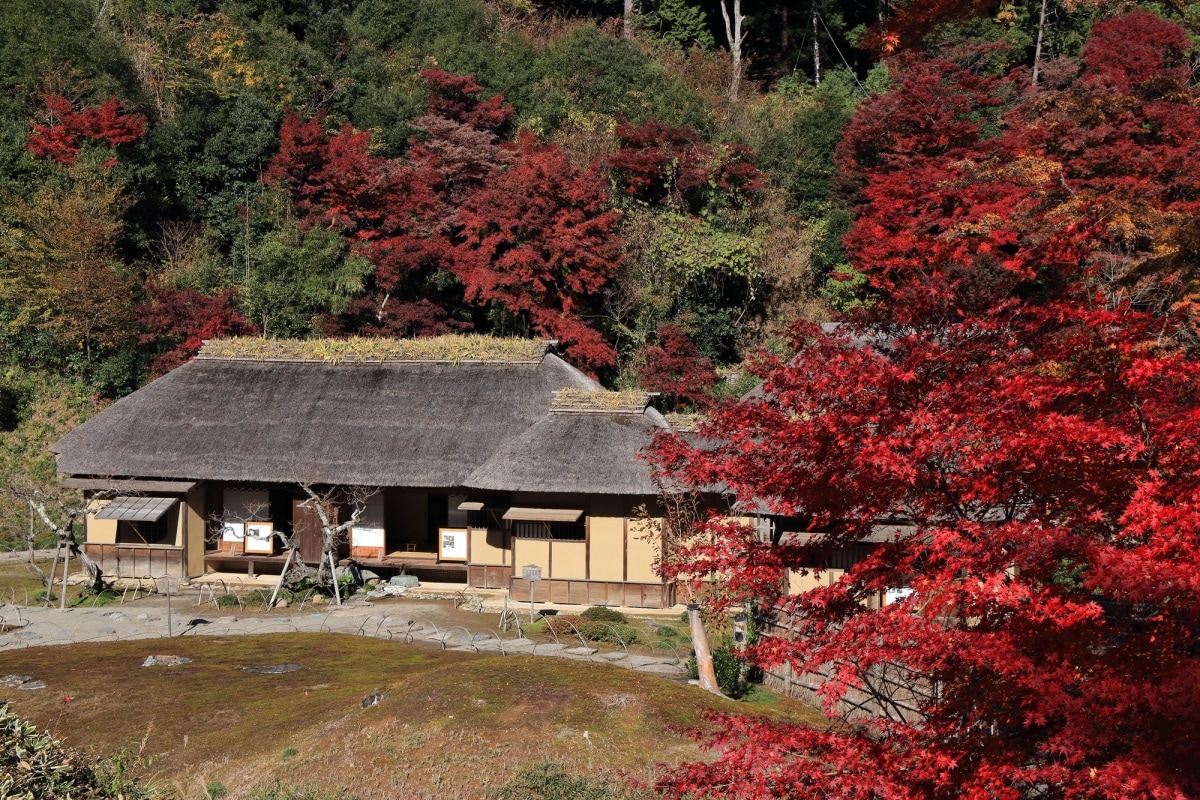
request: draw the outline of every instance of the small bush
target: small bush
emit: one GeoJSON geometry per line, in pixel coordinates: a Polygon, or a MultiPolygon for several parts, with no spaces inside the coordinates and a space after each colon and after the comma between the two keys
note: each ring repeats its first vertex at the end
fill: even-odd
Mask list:
{"type": "Polygon", "coordinates": [[[665,639],[674,639],[679,635],[679,631],[675,628],[670,626],[660,626],[653,631],[657,637],[665,639]]]}
{"type": "Polygon", "coordinates": [[[568,635],[574,635],[586,621],[580,615],[560,615],[552,617],[544,617],[547,623],[547,629],[559,636],[568,635]]]}
{"type": "Polygon", "coordinates": [[[576,777],[569,774],[560,765],[546,762],[521,771],[516,778],[495,791],[491,796],[495,800],[612,800],[616,797],[607,783],[584,777],[576,777]]]}
{"type": "Polygon", "coordinates": [[[119,600],[121,595],[110,589],[105,589],[98,591],[91,587],[89,587],[68,601],[72,607],[86,607],[84,608],[107,606],[119,600]]]}
{"type": "Polygon", "coordinates": [[[217,607],[235,607],[241,605],[236,595],[230,594],[226,594],[217,598],[217,607]]]}
{"type": "Polygon", "coordinates": [[[610,622],[623,624],[628,622],[626,615],[614,609],[602,606],[589,607],[580,615],[585,619],[594,622],[610,622]]]}
{"type": "Polygon", "coordinates": [[[639,643],[643,640],[638,630],[626,625],[619,625],[602,622],[584,622],[580,627],[580,633],[585,639],[595,642],[610,642],[626,646],[639,643]]]}
{"type": "MultiPolygon", "coordinates": [[[[750,689],[750,685],[744,678],[744,662],[732,651],[726,647],[719,647],[712,650],[713,667],[718,686],[725,695],[734,699],[741,698],[750,689]]],[[[687,662],[686,667],[689,678],[694,680],[699,678],[697,661],[694,652],[687,662]]]]}
{"type": "Polygon", "coordinates": [[[159,793],[140,785],[126,775],[123,762],[115,759],[91,760],[69,750],[47,732],[40,731],[32,724],[10,713],[7,702],[0,704],[0,798],[88,798],[94,800],[151,800],[161,797],[159,793]]]}
{"type": "Polygon", "coordinates": [[[357,800],[357,796],[350,793],[345,789],[331,790],[285,784],[276,779],[275,783],[268,786],[263,786],[253,790],[246,796],[246,800],[357,800]]]}

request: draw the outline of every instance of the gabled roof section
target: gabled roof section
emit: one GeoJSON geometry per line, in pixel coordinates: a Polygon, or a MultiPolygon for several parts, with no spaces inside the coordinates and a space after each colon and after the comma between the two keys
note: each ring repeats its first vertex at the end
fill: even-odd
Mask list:
{"type": "Polygon", "coordinates": [[[651,466],[638,456],[650,442],[654,431],[668,428],[661,415],[651,407],[637,412],[613,411],[585,413],[556,411],[549,414],[499,448],[467,478],[467,485],[483,490],[504,491],[527,491],[533,489],[544,492],[653,496],[659,492],[651,477],[651,466]]]}

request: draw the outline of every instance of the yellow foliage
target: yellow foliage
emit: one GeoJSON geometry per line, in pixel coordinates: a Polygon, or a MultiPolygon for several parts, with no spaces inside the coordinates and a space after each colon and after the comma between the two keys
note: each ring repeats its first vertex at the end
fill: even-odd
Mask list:
{"type": "Polygon", "coordinates": [[[1020,158],[1008,165],[1006,171],[1007,177],[1020,185],[1030,186],[1043,183],[1063,171],[1063,166],[1060,162],[1035,156],[1028,156],[1020,158]]]}

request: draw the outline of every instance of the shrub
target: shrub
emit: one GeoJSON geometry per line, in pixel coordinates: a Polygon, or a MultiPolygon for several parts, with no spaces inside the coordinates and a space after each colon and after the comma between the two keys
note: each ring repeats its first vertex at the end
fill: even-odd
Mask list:
{"type": "Polygon", "coordinates": [[[629,626],[603,622],[597,622],[587,621],[580,626],[580,634],[589,641],[598,642],[610,642],[626,646],[639,643],[643,640],[638,630],[629,626]]]}
{"type": "Polygon", "coordinates": [[[88,759],[66,748],[53,736],[11,713],[6,702],[0,705],[0,798],[87,798],[97,800],[152,800],[163,796],[150,788],[140,785],[126,775],[123,762],[112,759],[88,759]]]}
{"type": "MultiPolygon", "coordinates": [[[[745,695],[750,688],[750,684],[744,677],[744,661],[727,647],[718,647],[712,650],[713,667],[718,686],[725,695],[736,700],[745,695]]],[[[686,667],[689,678],[694,680],[699,678],[697,661],[694,652],[687,662],[686,667]]]]}
{"type": "Polygon", "coordinates": [[[516,778],[495,791],[491,796],[495,800],[611,800],[616,797],[607,783],[584,777],[576,777],[569,774],[558,764],[545,762],[521,771],[516,778]]]}
{"type": "Polygon", "coordinates": [[[236,595],[230,594],[226,594],[217,598],[217,607],[233,607],[241,605],[236,595]]]}
{"type": "Polygon", "coordinates": [[[603,606],[594,606],[583,611],[581,615],[584,619],[595,622],[612,622],[625,624],[628,621],[626,615],[621,612],[614,609],[603,606]]]}
{"type": "Polygon", "coordinates": [[[350,793],[345,789],[330,790],[285,784],[277,779],[274,783],[268,786],[263,786],[251,791],[245,800],[357,800],[357,796],[350,793]]]}
{"type": "Polygon", "coordinates": [[[547,629],[559,636],[566,635],[574,635],[586,621],[579,615],[560,615],[552,617],[546,617],[547,629]]]}
{"type": "Polygon", "coordinates": [[[89,586],[69,601],[69,604],[74,607],[94,607],[110,605],[120,599],[120,595],[111,589],[105,589],[98,591],[89,586]]]}

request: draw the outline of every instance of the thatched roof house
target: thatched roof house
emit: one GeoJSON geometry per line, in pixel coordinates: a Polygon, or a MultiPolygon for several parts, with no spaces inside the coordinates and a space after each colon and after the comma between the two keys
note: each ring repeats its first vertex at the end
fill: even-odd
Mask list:
{"type": "MultiPolygon", "coordinates": [[[[53,445],[60,469],[79,487],[178,497],[175,522],[164,513],[163,524],[177,528],[146,535],[146,521],[90,520],[89,541],[99,547],[179,547],[184,574],[249,555],[235,545],[239,525],[268,524],[299,539],[309,526],[298,484],[383,487],[351,551],[381,565],[394,555],[398,567],[424,556],[448,564],[438,531],[445,529],[479,530],[473,554],[454,563],[508,568],[484,577],[512,576],[515,539],[587,543],[591,530],[629,517],[629,508],[655,496],[649,466],[637,457],[653,433],[668,426],[642,393],[610,393],[549,350],[547,343],[460,336],[410,342],[277,342],[254,340],[209,343],[197,358],[121,400],[53,445]],[[222,549],[223,538],[201,533],[215,517],[234,527],[233,545],[222,549]],[[553,514],[538,528],[537,511],[579,512],[569,525],[553,514]]],[[[269,553],[251,560],[251,570],[277,556],[269,553]]],[[[575,577],[587,580],[593,565],[585,564],[575,577]]],[[[607,576],[615,570],[595,564],[607,576]]]]}

